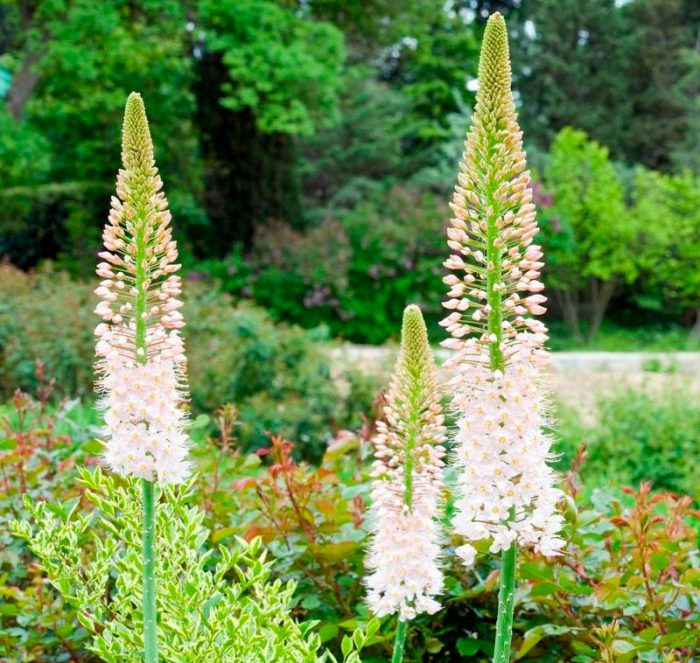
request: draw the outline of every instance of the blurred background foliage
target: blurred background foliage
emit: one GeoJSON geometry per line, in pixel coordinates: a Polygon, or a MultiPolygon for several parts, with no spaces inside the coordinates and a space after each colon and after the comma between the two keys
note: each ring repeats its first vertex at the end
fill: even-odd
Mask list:
{"type": "Polygon", "coordinates": [[[700,282],[696,266],[700,257],[700,6],[693,0],[469,0],[394,2],[386,0],[220,0],[3,0],[0,7],[0,256],[26,270],[50,261],[76,278],[90,275],[118,158],[120,116],[125,97],[133,88],[142,92],[148,105],[157,152],[188,273],[239,299],[253,299],[277,319],[313,328],[323,321],[333,336],[376,344],[396,335],[401,310],[408,301],[418,303],[433,320],[439,316],[442,227],[476,88],[477,47],[487,14],[498,9],[506,15],[511,33],[515,91],[534,175],[549,266],[544,276],[550,289],[555,344],[569,348],[604,343],[607,329],[648,329],[693,332],[681,345],[694,348],[699,334],[700,282]]]}
{"type": "MultiPolygon", "coordinates": [[[[266,443],[269,431],[298,439],[308,459],[319,458],[336,430],[362,424],[362,414],[370,409],[377,382],[350,368],[332,366],[329,350],[317,341],[326,340],[321,329],[312,333],[295,326],[274,324],[265,311],[248,303],[233,305],[228,295],[209,289],[204,284],[194,283],[188,288],[184,309],[189,321],[187,338],[192,411],[194,415],[215,410],[223,403],[235,402],[239,409],[238,438],[246,449],[254,449],[266,443]]],[[[0,265],[0,401],[10,398],[16,389],[34,391],[38,388],[36,362],[39,358],[55,382],[55,397],[78,397],[92,403],[94,342],[91,286],[70,280],[65,274],[49,271],[27,274],[13,267],[0,265]]]]}

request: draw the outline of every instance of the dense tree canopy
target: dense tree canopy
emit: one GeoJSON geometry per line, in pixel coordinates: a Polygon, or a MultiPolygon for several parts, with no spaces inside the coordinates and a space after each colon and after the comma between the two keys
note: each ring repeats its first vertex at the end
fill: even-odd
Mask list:
{"type": "MultiPolygon", "coordinates": [[[[451,186],[476,87],[477,45],[489,12],[504,11],[510,27],[517,101],[531,162],[543,179],[540,191],[554,203],[544,214],[585,230],[589,212],[613,185],[615,202],[596,212],[602,234],[612,241],[629,220],[630,200],[642,180],[632,174],[635,163],[674,177],[688,168],[693,183],[700,172],[700,7],[695,0],[469,0],[394,2],[387,0],[63,0],[0,0],[0,224],[0,253],[27,268],[48,257],[76,271],[91,261],[105,209],[102,193],[111,186],[118,142],[119,115],[126,95],[135,88],[145,96],[152,117],[159,164],[167,184],[176,223],[190,261],[260,252],[266,228],[284,225],[296,233],[343,226],[345,216],[371,205],[373,218],[392,227],[398,185],[412,201],[437,196],[426,208],[440,210],[437,202],[451,186]],[[559,133],[569,127],[584,131],[593,143],[577,132],[559,133]]],[[[599,267],[617,282],[634,281],[643,264],[620,275],[607,259],[589,262],[584,253],[560,256],[581,261],[582,278],[600,278],[599,267]]],[[[567,232],[550,237],[555,258],[567,232]]],[[[555,269],[549,277],[553,285],[562,285],[555,269]]]]}

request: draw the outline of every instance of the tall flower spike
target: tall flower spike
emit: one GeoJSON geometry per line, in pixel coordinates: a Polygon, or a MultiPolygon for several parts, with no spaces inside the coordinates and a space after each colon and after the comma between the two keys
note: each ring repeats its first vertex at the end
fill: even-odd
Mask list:
{"type": "Polygon", "coordinates": [[[438,565],[439,547],[439,531],[436,518],[442,485],[444,426],[434,362],[421,312],[415,305],[404,310],[401,348],[385,406],[386,422],[378,422],[373,469],[372,502],[371,511],[374,535],[366,564],[372,572],[366,579],[370,609],[378,616],[397,613],[402,621],[409,620],[421,612],[434,613],[441,607],[434,597],[442,591],[443,577],[438,565]]]}
{"type": "Polygon", "coordinates": [[[154,160],[152,141],[141,95],[132,92],[126,103],[122,137],[122,167],[117,178],[117,197],[112,197],[109,219],[103,233],[105,251],[99,254],[103,261],[98,264],[97,274],[103,279],[95,292],[102,299],[94,311],[104,320],[95,329],[98,381],[102,407],[105,411],[106,441],[105,461],[116,472],[162,483],[180,483],[189,475],[186,436],[184,432],[185,414],[180,406],[186,396],[184,347],[178,330],[184,325],[179,309],[182,304],[177,298],[181,291],[178,269],[176,244],[172,239],[171,218],[154,160]]]}
{"type": "Polygon", "coordinates": [[[563,493],[556,487],[554,473],[548,466],[551,438],[542,431],[546,421],[547,401],[542,368],[549,357],[543,347],[548,338],[545,324],[533,317],[545,312],[540,276],[542,252],[532,241],[538,230],[522,140],[510,87],[511,74],[506,24],[501,14],[493,14],[487,23],[480,57],[477,102],[451,207],[455,215],[447,232],[452,253],[444,265],[453,271],[443,280],[450,288],[445,306],[451,312],[441,323],[453,337],[442,343],[457,352],[445,364],[453,369],[453,402],[458,415],[455,460],[460,473],[459,492],[453,526],[468,542],[457,550],[467,566],[473,562],[476,551],[470,542],[489,539],[491,553],[514,549],[514,542],[551,556],[557,553],[564,542],[558,536],[562,521],[555,508],[563,493]]]}

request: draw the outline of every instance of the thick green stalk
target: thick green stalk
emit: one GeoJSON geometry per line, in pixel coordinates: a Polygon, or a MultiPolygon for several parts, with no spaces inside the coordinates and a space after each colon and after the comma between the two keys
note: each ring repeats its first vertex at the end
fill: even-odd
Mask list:
{"type": "Polygon", "coordinates": [[[402,663],[408,623],[404,620],[399,619],[395,639],[394,648],[392,658],[392,663],[402,663]]]}
{"type": "Polygon", "coordinates": [[[499,589],[498,612],[493,663],[509,663],[510,657],[514,604],[516,554],[516,546],[515,542],[508,549],[503,551],[501,557],[502,562],[499,589]]]}
{"type": "MultiPolygon", "coordinates": [[[[480,89],[477,98],[477,109],[475,115],[486,131],[490,172],[497,171],[496,165],[502,157],[499,151],[501,140],[496,132],[506,124],[510,115],[515,120],[514,107],[510,90],[510,68],[507,30],[502,16],[496,12],[488,21],[483,40],[479,68],[480,89]]],[[[503,281],[502,266],[504,249],[499,238],[500,233],[498,225],[499,217],[504,213],[503,200],[498,193],[503,182],[500,174],[489,179],[486,184],[486,275],[488,314],[487,327],[489,335],[490,370],[504,372],[505,364],[502,347],[503,333],[503,295],[499,284],[503,281]]],[[[515,541],[509,549],[503,551],[501,572],[499,584],[499,603],[493,663],[507,663],[510,659],[513,614],[516,559],[516,546],[515,541]]]]}
{"type": "Polygon", "coordinates": [[[157,663],[158,659],[157,627],[155,563],[155,486],[153,482],[143,479],[142,483],[143,501],[143,515],[144,519],[143,530],[143,602],[144,624],[144,659],[146,663],[157,663]]]}
{"type": "MultiPolygon", "coordinates": [[[[492,370],[504,371],[505,367],[503,352],[501,348],[502,334],[502,293],[495,287],[501,276],[501,250],[496,241],[498,234],[496,225],[497,215],[490,215],[487,221],[487,300],[490,308],[488,316],[488,332],[496,337],[489,345],[490,365],[492,370]]],[[[508,663],[510,659],[514,601],[516,554],[516,545],[514,542],[509,549],[503,551],[501,557],[501,573],[499,583],[499,600],[493,663],[508,663]]]]}
{"type": "MultiPolygon", "coordinates": [[[[414,406],[412,414],[412,419],[408,427],[408,437],[405,450],[404,485],[404,503],[409,510],[412,506],[413,458],[413,451],[415,447],[415,432],[416,424],[415,419],[416,409],[414,406]]],[[[399,618],[395,639],[392,659],[392,663],[402,663],[408,624],[408,622],[399,618]]],[[[413,391],[415,391],[414,385],[411,385],[413,391]]]]}
{"type": "MultiPolygon", "coordinates": [[[[158,663],[156,587],[155,560],[155,524],[156,490],[153,482],[142,478],[143,514],[143,607],[144,657],[145,663],[158,663]]],[[[148,208],[136,209],[135,222],[135,285],[136,293],[134,307],[136,360],[141,363],[146,363],[148,355],[146,340],[147,325],[145,318],[147,303],[146,228],[148,208]]],[[[133,94],[128,99],[125,114],[124,141],[126,147],[133,148],[135,144],[137,149],[130,153],[125,150],[132,162],[125,160],[124,167],[141,171],[149,165],[150,137],[144,108],[140,96],[133,94]]]]}

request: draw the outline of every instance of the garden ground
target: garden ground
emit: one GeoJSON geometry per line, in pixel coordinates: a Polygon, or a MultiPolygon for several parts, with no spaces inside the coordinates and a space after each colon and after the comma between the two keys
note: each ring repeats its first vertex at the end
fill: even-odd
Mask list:
{"type": "MultiPolygon", "coordinates": [[[[700,396],[700,352],[582,352],[552,352],[551,388],[556,402],[575,411],[581,416],[583,423],[591,425],[595,423],[600,402],[610,396],[618,396],[631,391],[644,393],[652,397],[683,389],[690,396],[700,396]]],[[[396,356],[396,348],[345,344],[333,350],[334,366],[351,366],[379,379],[381,383],[386,383],[396,356]]],[[[436,354],[439,362],[446,357],[447,353],[437,349],[436,354]]]]}

